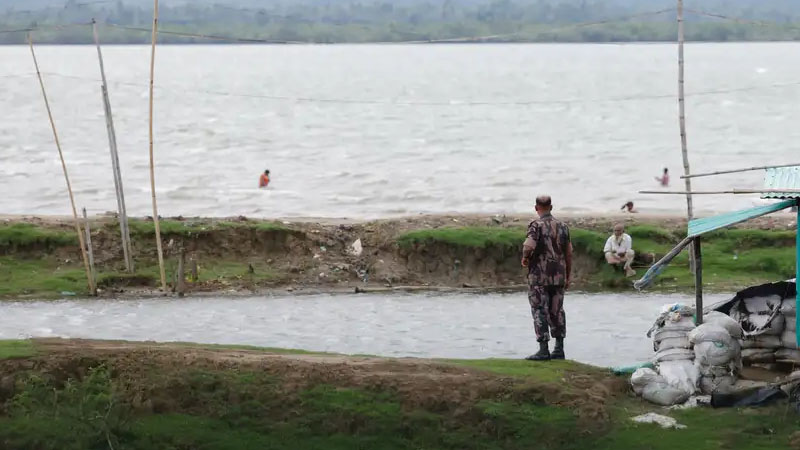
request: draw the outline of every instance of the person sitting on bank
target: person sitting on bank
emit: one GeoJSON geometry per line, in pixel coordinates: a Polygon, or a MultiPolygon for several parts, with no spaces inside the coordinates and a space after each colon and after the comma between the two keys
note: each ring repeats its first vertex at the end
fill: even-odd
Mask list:
{"type": "Polygon", "coordinates": [[[632,237],[624,232],[624,227],[621,223],[614,226],[614,234],[607,239],[604,249],[605,257],[608,264],[613,265],[624,264],[625,276],[630,277],[637,273],[631,266],[634,259],[635,253],[632,247],[632,237]]]}
{"type": "Polygon", "coordinates": [[[269,174],[270,176],[270,171],[266,169],[264,173],[260,175],[259,180],[259,188],[264,188],[268,186],[270,181],[269,174]]]}

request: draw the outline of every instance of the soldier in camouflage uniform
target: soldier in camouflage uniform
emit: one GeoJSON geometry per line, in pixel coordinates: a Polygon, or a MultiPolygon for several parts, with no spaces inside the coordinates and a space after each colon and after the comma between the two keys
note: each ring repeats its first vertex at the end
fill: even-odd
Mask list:
{"type": "Polygon", "coordinates": [[[529,300],[533,317],[535,331],[540,347],[539,351],[525,359],[537,361],[553,359],[564,359],[564,340],[566,333],[566,321],[563,307],[564,293],[570,282],[572,247],[568,226],[551,216],[552,204],[550,196],[541,196],[536,198],[536,210],[539,218],[529,223],[526,240],[523,245],[522,266],[528,268],[529,300]],[[552,355],[548,345],[551,335],[557,340],[552,355]]]}

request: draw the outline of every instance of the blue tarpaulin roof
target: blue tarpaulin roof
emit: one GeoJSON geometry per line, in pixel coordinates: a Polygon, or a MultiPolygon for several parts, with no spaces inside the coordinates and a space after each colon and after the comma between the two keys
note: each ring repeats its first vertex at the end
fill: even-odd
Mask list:
{"type": "Polygon", "coordinates": [[[703,234],[723,228],[784,209],[797,205],[797,200],[793,199],[789,199],[771,204],[700,219],[693,220],[689,222],[687,237],[663,258],[648,269],[642,278],[634,283],[634,288],[641,289],[647,287],[659,276],[664,269],[680,252],[685,247],[689,245],[694,238],[703,234]]]}
{"type": "Polygon", "coordinates": [[[693,220],[689,222],[688,231],[688,237],[693,237],[732,225],[788,208],[797,205],[796,200],[792,199],[766,205],[728,213],[716,216],[693,220]]]}
{"type": "MultiPolygon", "coordinates": [[[[765,174],[764,185],[764,189],[800,189],[800,167],[795,166],[791,167],[784,167],[767,169],[765,174]]],[[[800,193],[779,192],[763,193],[762,198],[781,199],[796,198],[800,198],[800,193]]]]}

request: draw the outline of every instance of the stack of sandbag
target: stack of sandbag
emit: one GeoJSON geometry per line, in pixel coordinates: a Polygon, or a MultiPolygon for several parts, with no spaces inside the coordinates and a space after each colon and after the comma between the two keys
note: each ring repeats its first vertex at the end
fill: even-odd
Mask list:
{"type": "Polygon", "coordinates": [[[743,362],[747,364],[770,363],[775,361],[776,352],[782,347],[781,338],[785,329],[785,316],[781,313],[782,299],[779,295],[745,298],[741,303],[731,310],[731,317],[742,325],[744,336],[741,342],[743,362]]]}
{"type": "Polygon", "coordinates": [[[722,393],[728,393],[732,392],[741,368],[741,347],[738,339],[742,336],[742,330],[738,322],[726,315],[718,312],[711,312],[704,319],[704,323],[691,331],[688,337],[694,349],[695,363],[700,376],[699,381],[700,391],[705,394],[722,393]]]}
{"type": "Polygon", "coordinates": [[[641,396],[646,400],[659,405],[665,406],[669,406],[685,402],[689,398],[691,394],[682,388],[674,386],[667,382],[666,378],[649,368],[640,368],[635,371],[631,378],[631,384],[633,389],[636,394],[641,396]]]}
{"type": "Polygon", "coordinates": [[[695,328],[693,308],[677,304],[666,306],[652,328],[648,333],[648,337],[653,337],[655,354],[653,359],[657,372],[650,373],[637,371],[639,375],[632,378],[631,382],[635,390],[647,400],[660,405],[671,405],[682,403],[697,391],[699,373],[693,362],[694,356],[689,339],[689,333],[695,328]],[[654,373],[658,378],[652,377],[654,373]]]}
{"type": "Polygon", "coordinates": [[[777,361],[785,362],[800,363],[800,351],[798,348],[796,337],[796,298],[786,298],[782,300],[781,309],[781,313],[784,317],[785,326],[781,338],[781,348],[776,351],[775,355],[777,361]]]}

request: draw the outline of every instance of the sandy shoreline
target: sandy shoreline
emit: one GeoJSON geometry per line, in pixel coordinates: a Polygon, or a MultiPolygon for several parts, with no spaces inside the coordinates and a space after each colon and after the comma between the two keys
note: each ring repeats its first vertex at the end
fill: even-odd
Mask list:
{"type": "MultiPolygon", "coordinates": [[[[233,221],[276,222],[306,226],[317,224],[323,226],[382,224],[390,224],[398,225],[407,224],[414,228],[449,226],[514,225],[525,224],[534,218],[534,214],[490,214],[468,213],[443,213],[396,216],[374,219],[339,217],[277,217],[273,218],[236,216],[162,216],[161,220],[169,220],[213,222],[233,221]]],[[[610,228],[617,222],[629,224],[650,224],[674,229],[687,227],[687,218],[679,214],[608,213],[600,214],[570,213],[560,213],[556,211],[554,215],[572,226],[594,229],[610,228]]],[[[760,229],[791,229],[796,223],[796,215],[792,213],[778,213],[751,220],[735,226],[737,228],[760,229]]],[[[72,224],[72,217],[67,215],[0,214],[0,222],[11,223],[20,222],[47,225],[63,225],[72,224]]],[[[102,223],[116,221],[116,215],[111,213],[90,216],[90,221],[102,223]]],[[[150,217],[134,217],[140,219],[150,219],[150,217]]]]}

